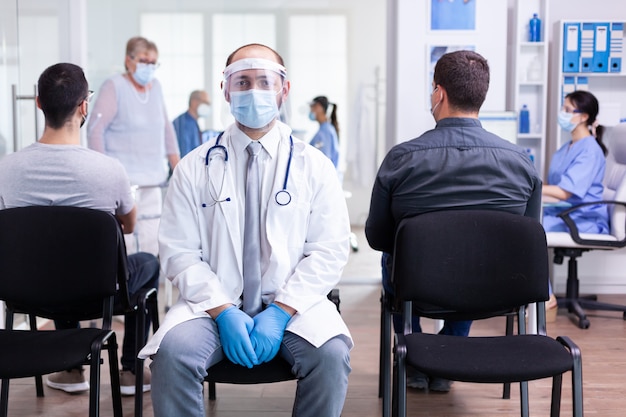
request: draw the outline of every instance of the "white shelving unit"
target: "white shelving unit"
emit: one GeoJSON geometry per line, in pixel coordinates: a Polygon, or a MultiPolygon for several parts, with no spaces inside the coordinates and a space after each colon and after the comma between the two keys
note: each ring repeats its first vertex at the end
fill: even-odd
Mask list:
{"type": "Polygon", "coordinates": [[[544,173],[545,165],[547,122],[548,62],[549,31],[546,26],[548,20],[548,0],[517,0],[513,22],[515,35],[513,41],[509,67],[513,70],[510,79],[510,88],[507,103],[508,109],[518,114],[524,104],[528,106],[530,117],[530,133],[517,134],[517,144],[531,151],[534,156],[535,166],[542,177],[544,173]],[[540,42],[529,42],[529,22],[535,12],[537,13],[542,22],[540,42]]]}
{"type": "MultiPolygon", "coordinates": [[[[617,125],[626,115],[626,64],[624,30],[626,22],[618,20],[607,19],[605,20],[563,20],[558,23],[556,33],[558,41],[555,45],[558,53],[558,61],[554,62],[554,66],[558,73],[557,83],[553,91],[552,108],[555,113],[560,109],[565,93],[577,89],[587,89],[598,99],[600,106],[600,112],[598,118],[599,123],[605,126],[617,125]],[[583,63],[583,57],[587,62],[594,59],[588,55],[594,53],[596,32],[592,26],[599,23],[608,25],[609,32],[599,36],[607,35],[610,41],[606,54],[621,59],[621,67],[610,65],[610,61],[604,66],[605,72],[598,72],[593,66],[585,67],[583,63]],[[574,72],[568,70],[568,64],[573,60],[568,56],[568,61],[564,61],[564,44],[566,40],[566,28],[572,25],[579,30],[580,41],[578,45],[578,71],[574,72]],[[614,37],[611,41],[611,29],[613,24],[621,25],[621,29],[613,33],[614,37]]],[[[555,143],[557,149],[569,139],[569,135],[553,123],[553,128],[555,143]]]]}

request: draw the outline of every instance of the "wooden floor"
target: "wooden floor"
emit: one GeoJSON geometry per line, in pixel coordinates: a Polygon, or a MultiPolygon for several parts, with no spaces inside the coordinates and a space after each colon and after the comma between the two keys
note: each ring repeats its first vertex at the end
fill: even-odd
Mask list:
{"type": "MultiPolygon", "coordinates": [[[[360,245],[358,252],[353,252],[340,286],[342,315],[350,328],[356,344],[351,357],[352,371],[343,417],[373,417],[381,415],[381,402],[378,396],[379,311],[379,254],[369,249],[361,230],[356,230],[360,245]]],[[[600,312],[590,315],[591,327],[583,331],[572,323],[564,311],[560,311],[556,323],[549,325],[549,335],[569,335],[580,347],[583,354],[584,406],[586,416],[619,417],[626,415],[626,397],[623,390],[626,385],[626,324],[619,313],[600,312]]],[[[425,393],[410,389],[408,407],[410,416],[519,416],[519,401],[518,386],[514,385],[511,400],[501,400],[501,385],[468,384],[456,382],[448,394],[425,393]]],[[[219,417],[290,417],[296,382],[274,384],[249,386],[218,385],[218,400],[207,406],[207,415],[219,417]]],[[[9,416],[45,416],[49,417],[86,416],[88,407],[88,394],[70,395],[45,387],[46,398],[36,398],[33,379],[11,381],[9,416]]],[[[550,381],[538,381],[530,384],[530,416],[549,416],[550,381]]],[[[504,327],[504,318],[497,318],[474,323],[471,334],[481,335],[502,334],[504,327]]],[[[112,416],[107,370],[103,368],[104,374],[101,401],[101,416],[112,416]]],[[[564,380],[562,416],[571,415],[571,400],[570,379],[567,375],[564,380]]],[[[133,416],[133,397],[123,397],[124,416],[133,416]]],[[[144,416],[153,416],[150,395],[144,394],[144,416]]],[[[626,295],[600,297],[602,299],[626,304],[626,295]]],[[[425,321],[424,330],[434,328],[434,324],[425,321]]],[[[123,327],[117,322],[116,327],[120,338],[123,327]]]]}

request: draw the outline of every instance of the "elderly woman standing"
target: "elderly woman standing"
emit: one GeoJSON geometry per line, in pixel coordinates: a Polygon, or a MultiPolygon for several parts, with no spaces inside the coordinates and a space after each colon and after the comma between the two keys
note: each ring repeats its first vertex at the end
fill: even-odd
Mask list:
{"type": "Polygon", "coordinates": [[[178,146],[175,133],[167,115],[160,82],[153,77],[158,66],[158,49],[154,43],[142,37],[133,37],[127,42],[125,61],[126,72],[112,76],[102,84],[88,125],[88,147],[118,159],[126,169],[132,185],[137,186],[136,198],[138,213],[135,241],[126,241],[129,251],[141,250],[145,252],[158,254],[157,234],[162,202],[160,186],[167,181],[169,168],[173,169],[180,159],[178,146]]]}

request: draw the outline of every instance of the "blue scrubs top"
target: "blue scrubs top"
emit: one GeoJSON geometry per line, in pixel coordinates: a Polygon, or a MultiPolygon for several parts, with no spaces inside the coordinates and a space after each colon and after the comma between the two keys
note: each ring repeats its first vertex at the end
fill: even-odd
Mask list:
{"type": "Polygon", "coordinates": [[[310,144],[324,153],[333,163],[336,168],[339,160],[339,150],[338,137],[334,126],[329,122],[320,123],[320,128],[310,142],[310,144]]]}
{"type": "MultiPolygon", "coordinates": [[[[574,143],[568,142],[553,155],[549,170],[547,184],[555,185],[572,194],[566,201],[573,206],[586,202],[590,202],[602,200],[604,187],[602,183],[604,176],[606,164],[606,159],[594,136],[588,136],[574,143]]],[[[598,233],[605,234],[609,233],[608,218],[608,213],[606,205],[590,205],[575,211],[570,214],[581,233],[598,233]]],[[[564,222],[555,215],[565,209],[562,207],[545,207],[543,218],[543,226],[546,231],[569,231],[564,222]]]]}

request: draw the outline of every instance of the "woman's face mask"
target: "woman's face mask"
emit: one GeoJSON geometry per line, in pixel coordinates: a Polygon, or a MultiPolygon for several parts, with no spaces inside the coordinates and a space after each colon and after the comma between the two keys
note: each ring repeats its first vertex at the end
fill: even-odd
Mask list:
{"type": "Polygon", "coordinates": [[[560,110],[558,114],[558,123],[561,128],[569,132],[571,132],[575,129],[578,124],[571,121],[576,114],[574,113],[569,113],[564,110],[560,110]]]}
{"type": "Polygon", "coordinates": [[[143,63],[139,62],[136,66],[136,68],[132,75],[135,81],[140,85],[145,86],[154,78],[154,74],[156,70],[156,65],[152,64],[143,63]]]}

